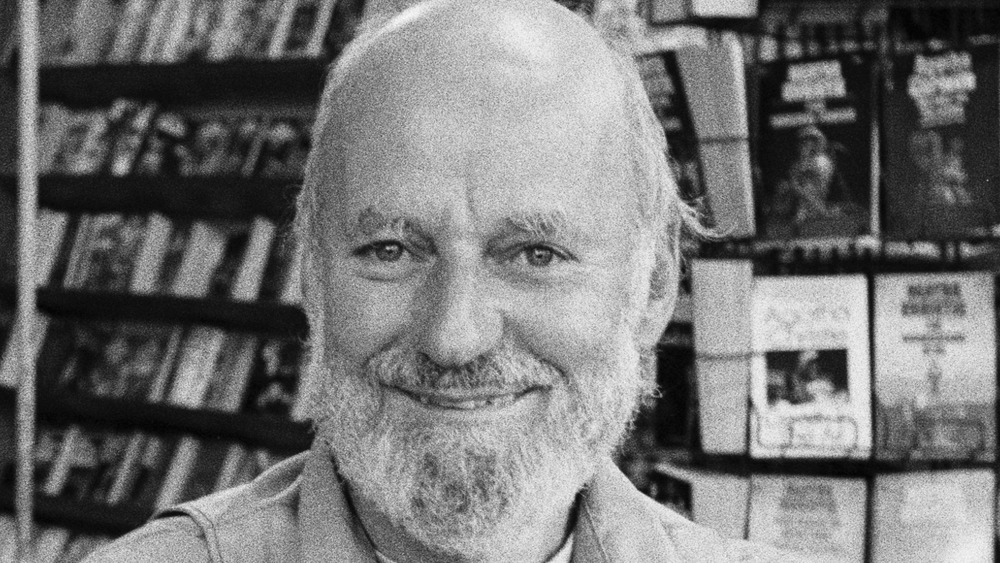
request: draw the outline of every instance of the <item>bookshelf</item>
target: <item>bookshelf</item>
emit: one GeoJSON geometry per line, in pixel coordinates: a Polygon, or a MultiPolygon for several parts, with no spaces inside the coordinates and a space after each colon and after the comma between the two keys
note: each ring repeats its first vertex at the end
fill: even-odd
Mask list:
{"type": "MultiPolygon", "coordinates": [[[[350,37],[362,3],[298,0],[271,2],[281,17],[234,27],[235,3],[224,3],[227,23],[217,20],[202,48],[230,46],[212,54],[189,45],[188,58],[175,56],[182,21],[195,21],[193,12],[172,14],[169,26],[150,25],[150,29],[171,29],[154,50],[152,36],[131,57],[105,50],[95,58],[90,33],[124,34],[126,19],[166,17],[133,12],[140,2],[55,0],[42,7],[43,22],[63,8],[96,25],[69,31],[75,40],[69,55],[53,55],[63,47],[44,34],[63,28],[43,25],[38,101],[59,120],[78,119],[99,128],[125,100],[155,117],[133,133],[137,162],[144,151],[189,151],[194,159],[205,157],[185,145],[219,121],[224,128],[243,124],[250,113],[253,158],[234,168],[160,168],[162,157],[141,175],[104,164],[85,166],[85,174],[63,174],[42,162],[38,198],[42,225],[63,231],[56,239],[61,261],[72,260],[77,246],[99,243],[97,224],[112,234],[139,223],[143,240],[169,235],[178,241],[181,262],[159,268],[195,271],[205,243],[217,257],[205,266],[212,275],[208,287],[220,286],[224,291],[182,290],[182,283],[110,290],[98,284],[71,282],[59,272],[40,283],[34,298],[48,335],[34,346],[47,346],[54,333],[78,339],[54,344],[72,365],[60,369],[86,373],[115,354],[108,349],[82,350],[88,335],[127,330],[118,340],[134,343],[145,334],[171,334],[171,361],[155,371],[166,375],[158,398],[104,394],[66,383],[44,360],[39,366],[41,386],[34,392],[40,441],[57,439],[54,459],[36,449],[35,521],[39,524],[36,547],[44,559],[60,555],[75,560],[104,541],[140,526],[166,497],[129,498],[113,491],[68,497],[45,467],[55,467],[68,447],[108,449],[111,442],[124,439],[146,452],[167,448],[153,479],[184,478],[179,485],[208,493],[213,483],[193,483],[200,468],[177,465],[181,449],[211,447],[222,453],[233,484],[250,478],[276,459],[307,449],[312,439],[309,425],[291,420],[300,349],[309,329],[296,297],[293,249],[284,241],[293,215],[300,173],[279,160],[264,161],[284,136],[305,134],[329,64],[350,37]],[[216,369],[217,389],[199,401],[177,393],[185,363],[215,356],[216,360],[197,371],[216,369]],[[152,148],[157,116],[167,115],[165,140],[183,123],[191,140],[163,148],[152,148]],[[232,45],[234,31],[256,33],[254,50],[232,45]],[[94,19],[94,14],[118,10],[111,19],[94,19]],[[300,21],[312,28],[297,30],[300,21]]],[[[0,126],[13,130],[15,93],[23,86],[14,70],[19,57],[5,58],[12,46],[0,44],[0,126]]],[[[0,217],[8,227],[19,191],[13,163],[17,150],[12,139],[0,143],[0,217]]],[[[0,519],[10,522],[15,503],[13,467],[5,452],[0,459],[0,519]]],[[[7,314],[17,305],[17,285],[6,273],[0,276],[0,324],[13,321],[7,314]]],[[[14,412],[15,393],[0,387],[0,412],[14,412]]],[[[99,138],[112,158],[126,131],[99,138]]],[[[123,239],[111,237],[109,272],[118,272],[116,252],[123,239]]],[[[14,552],[13,538],[0,531],[0,553],[14,552]]],[[[16,259],[5,247],[0,262],[12,266],[16,259]]],[[[56,129],[56,146],[64,145],[66,130],[56,129]]],[[[125,468],[114,469],[115,480],[129,479],[125,468]]],[[[13,421],[0,420],[0,433],[12,430],[13,421]]],[[[127,349],[130,366],[142,349],[127,349]]],[[[78,467],[73,464],[67,486],[72,487],[78,467]]],[[[174,494],[194,494],[174,486],[174,494]]],[[[99,465],[82,471],[108,471],[99,465]]],[[[48,130],[40,126],[43,144],[48,130]]],[[[0,327],[1,337],[12,328],[0,327]]]]}
{"type": "MultiPolygon", "coordinates": [[[[899,2],[762,2],[758,18],[734,22],[721,19],[698,22],[719,34],[736,33],[743,46],[740,72],[745,74],[748,151],[752,166],[752,182],[732,181],[719,192],[706,183],[701,192],[711,213],[713,196],[728,205],[748,195],[754,202],[752,213],[732,219],[732,207],[723,207],[721,228],[735,227],[736,235],[700,244],[692,261],[740,264],[747,274],[746,284],[733,283],[735,274],[714,276],[717,283],[691,282],[694,299],[692,342],[673,337],[668,346],[691,354],[686,363],[677,351],[659,373],[660,388],[689,398],[686,403],[660,401],[694,419],[683,434],[656,428],[657,420],[642,420],[637,434],[625,448],[623,463],[637,485],[662,502],[727,535],[807,550],[822,561],[994,561],[997,556],[996,368],[996,285],[998,238],[988,229],[904,231],[883,218],[900,200],[886,198],[886,181],[901,164],[885,161],[886,150],[907,153],[906,141],[884,123],[900,111],[889,105],[888,87],[906,95],[906,78],[901,75],[918,53],[932,63],[955,51],[973,53],[954,68],[938,66],[944,76],[972,76],[988,95],[999,77],[991,62],[1000,50],[1000,8],[995,3],[974,1],[899,2]],[[777,454],[752,451],[754,418],[770,408],[819,420],[836,408],[791,397],[784,406],[778,378],[785,356],[803,353],[795,348],[765,350],[753,311],[768,308],[791,315],[795,307],[756,298],[764,282],[796,280],[806,285],[858,275],[869,281],[859,297],[868,302],[859,318],[870,352],[860,351],[866,373],[858,398],[834,377],[830,395],[864,400],[859,412],[872,421],[859,426],[873,438],[872,447],[854,455],[804,454],[791,447],[777,454]],[[856,175],[868,198],[873,221],[867,234],[851,234],[840,224],[821,235],[768,235],[759,222],[770,194],[760,188],[780,182],[786,162],[764,171],[765,160],[787,158],[798,149],[781,145],[770,120],[790,122],[811,112],[821,118],[809,121],[825,134],[811,149],[830,160],[808,170],[821,176],[826,165],[857,166],[870,154],[874,164],[856,175]],[[821,116],[837,104],[807,99],[804,108],[767,106],[784,92],[762,88],[768,72],[778,71],[787,86],[796,72],[817,88],[834,86],[844,76],[848,92],[852,88],[845,61],[864,51],[874,57],[872,83],[871,132],[862,142],[835,134],[821,116]],[[928,507],[906,502],[907,497],[959,498],[947,508],[954,521],[975,521],[977,525],[940,534],[907,532],[899,517],[910,519],[911,528],[930,521],[928,507]],[[926,378],[896,374],[892,364],[911,365],[903,353],[886,359],[886,330],[902,335],[898,348],[924,342],[914,353],[940,369],[926,378]],[[709,348],[700,317],[725,318],[727,339],[709,348]],[[955,390],[948,378],[968,391],[965,406],[954,412],[938,403],[955,390]],[[734,295],[746,297],[728,317],[705,305],[728,300],[734,295]],[[960,311],[917,327],[918,310],[960,311]],[[902,455],[890,451],[888,436],[913,440],[902,455]],[[905,283],[912,297],[888,297],[893,283],[905,283]],[[894,393],[911,395],[910,406],[894,403],[894,393]],[[971,356],[974,366],[946,376],[971,356]],[[828,73],[837,57],[842,61],[837,78],[828,73]],[[747,336],[745,348],[733,343],[734,336],[747,336]],[[958,555],[962,537],[973,547],[958,555]],[[901,431],[899,417],[915,419],[901,431]],[[746,233],[742,226],[756,223],[756,232],[746,233]],[[934,428],[951,431],[947,441],[934,428]],[[975,350],[958,343],[976,342],[975,350]],[[711,403],[726,396],[725,406],[711,403]]],[[[982,94],[967,88],[969,118],[982,128],[963,146],[992,147],[1000,125],[1000,101],[989,97],[983,114],[974,113],[982,94]]],[[[1000,173],[973,170],[986,160],[968,156],[958,165],[958,149],[948,154],[951,171],[968,186],[982,179],[994,186],[1000,173]]],[[[689,101],[704,83],[693,87],[682,66],[674,76],[689,101]]],[[[814,365],[834,365],[822,356],[849,346],[831,341],[814,365]]],[[[712,140],[700,131],[695,113],[693,145],[712,140]]],[[[817,305],[803,291],[790,292],[806,307],[817,305]]],[[[916,127],[916,112],[897,128],[916,127]]],[[[922,170],[919,158],[902,166],[922,170]]],[[[676,411],[663,420],[686,418],[676,411]]]]}

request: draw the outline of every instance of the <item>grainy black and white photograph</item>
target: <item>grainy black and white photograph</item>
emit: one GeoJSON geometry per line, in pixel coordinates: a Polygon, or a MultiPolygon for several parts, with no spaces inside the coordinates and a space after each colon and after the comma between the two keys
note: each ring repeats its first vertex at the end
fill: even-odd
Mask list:
{"type": "Polygon", "coordinates": [[[263,562],[430,563],[991,563],[1000,553],[996,452],[996,278],[1000,263],[1000,2],[995,0],[0,0],[0,563],[263,562]]]}

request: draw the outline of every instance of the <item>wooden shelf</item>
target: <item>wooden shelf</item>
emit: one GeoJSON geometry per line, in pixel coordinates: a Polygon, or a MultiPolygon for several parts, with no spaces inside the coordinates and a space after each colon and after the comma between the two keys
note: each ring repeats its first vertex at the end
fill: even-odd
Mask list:
{"type": "MultiPolygon", "coordinates": [[[[159,433],[185,434],[215,440],[231,441],[290,454],[309,449],[312,439],[309,423],[297,422],[276,416],[252,413],[234,413],[192,409],[163,404],[156,404],[83,395],[67,392],[55,392],[37,391],[38,419],[51,423],[80,424],[87,426],[123,428],[159,433]]],[[[17,395],[13,389],[0,387],[0,408],[13,409],[17,395]]]]}
{"type": "MultiPolygon", "coordinates": [[[[152,510],[130,503],[111,505],[97,502],[62,498],[36,494],[34,498],[34,517],[38,523],[68,528],[76,532],[119,536],[143,525],[152,515],[152,510]]],[[[1,488],[0,493],[0,513],[12,513],[14,509],[14,492],[8,488],[1,488]]]]}
{"type": "MultiPolygon", "coordinates": [[[[51,288],[39,288],[37,295],[38,309],[52,316],[154,322],[169,324],[207,325],[240,332],[248,332],[268,336],[304,338],[308,331],[307,319],[301,308],[289,304],[260,302],[240,302],[223,299],[182,297],[158,295],[146,295],[51,288]]],[[[10,285],[0,287],[0,298],[8,302],[16,302],[15,289],[10,285]]]]}
{"type": "MultiPolygon", "coordinates": [[[[301,181],[290,179],[230,177],[100,176],[68,176],[52,175],[41,177],[39,183],[39,206],[62,211],[97,213],[105,212],[138,213],[158,212],[173,217],[197,219],[248,219],[258,216],[268,217],[280,223],[288,223],[294,215],[295,201],[301,181]]],[[[0,188],[13,194],[17,188],[16,177],[1,176],[0,188]]]]}
{"type": "Polygon", "coordinates": [[[176,64],[130,64],[118,65],[106,64],[42,68],[40,74],[40,98],[46,102],[61,102],[68,105],[84,107],[110,104],[112,100],[123,97],[154,100],[166,105],[205,104],[215,102],[231,102],[238,98],[243,104],[258,101],[301,101],[313,105],[320,96],[329,60],[265,60],[258,61],[192,62],[176,64]]]}
{"type": "Polygon", "coordinates": [[[761,475],[793,475],[839,477],[869,477],[881,474],[885,474],[924,471],[937,471],[967,469],[996,469],[996,462],[965,459],[918,460],[887,461],[872,459],[856,459],[834,458],[815,459],[805,458],[753,459],[746,455],[730,455],[708,454],[701,452],[689,452],[683,448],[664,450],[665,456],[664,460],[682,466],[714,472],[740,476],[761,475]]]}

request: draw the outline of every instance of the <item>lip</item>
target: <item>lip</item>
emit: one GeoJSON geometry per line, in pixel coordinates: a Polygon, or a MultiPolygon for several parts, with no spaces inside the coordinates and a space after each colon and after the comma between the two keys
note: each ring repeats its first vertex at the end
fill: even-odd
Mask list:
{"type": "Polygon", "coordinates": [[[514,390],[493,389],[451,390],[446,391],[422,389],[410,387],[390,385],[385,385],[386,388],[405,396],[415,403],[430,410],[474,413],[478,412],[497,411],[513,406],[526,396],[536,391],[541,391],[542,387],[532,387],[514,390]]]}

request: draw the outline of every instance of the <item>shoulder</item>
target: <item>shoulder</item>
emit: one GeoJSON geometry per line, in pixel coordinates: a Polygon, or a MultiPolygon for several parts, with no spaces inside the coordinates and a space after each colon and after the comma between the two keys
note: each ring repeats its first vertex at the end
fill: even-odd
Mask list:
{"type": "Polygon", "coordinates": [[[155,520],[107,545],[97,550],[85,559],[85,563],[104,563],[131,562],[141,563],[150,562],[176,563],[186,562],[197,563],[210,561],[204,538],[194,521],[184,517],[169,517],[155,520]]]}
{"type": "Polygon", "coordinates": [[[271,542],[288,540],[295,535],[288,533],[296,524],[299,484],[305,454],[300,454],[273,467],[248,484],[219,492],[161,512],[145,525],[95,552],[85,563],[108,563],[120,561],[207,562],[212,560],[210,550],[235,548],[241,551],[258,548],[263,551],[271,551],[271,542]]]}
{"type": "Polygon", "coordinates": [[[709,528],[692,522],[670,509],[646,497],[643,502],[652,517],[656,519],[670,537],[673,544],[684,561],[713,561],[739,563],[803,563],[802,554],[790,554],[765,544],[761,544],[739,539],[728,538],[709,528]]]}

